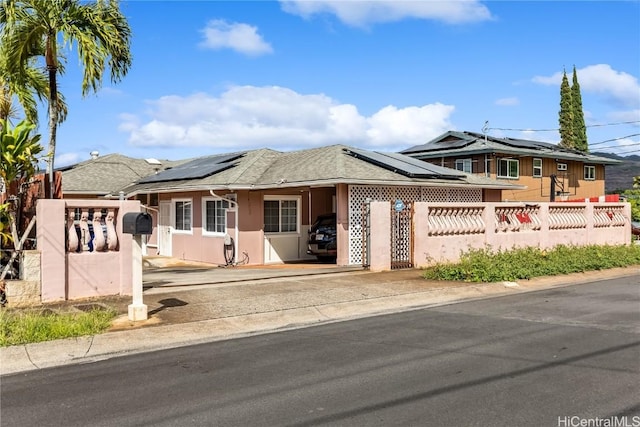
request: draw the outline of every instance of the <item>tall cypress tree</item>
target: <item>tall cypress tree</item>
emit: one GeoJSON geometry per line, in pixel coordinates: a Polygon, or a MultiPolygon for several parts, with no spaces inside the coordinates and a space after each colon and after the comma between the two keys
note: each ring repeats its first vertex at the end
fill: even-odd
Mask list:
{"type": "Polygon", "coordinates": [[[566,71],[563,71],[563,76],[560,91],[559,131],[561,139],[559,145],[563,147],[572,149],[575,147],[574,140],[574,124],[572,94],[566,73],[566,71]]]}
{"type": "Polygon", "coordinates": [[[571,89],[572,110],[573,116],[573,125],[574,147],[575,149],[583,152],[587,152],[589,151],[587,139],[581,95],[580,86],[578,82],[576,69],[574,65],[573,70],[573,79],[571,89]]]}

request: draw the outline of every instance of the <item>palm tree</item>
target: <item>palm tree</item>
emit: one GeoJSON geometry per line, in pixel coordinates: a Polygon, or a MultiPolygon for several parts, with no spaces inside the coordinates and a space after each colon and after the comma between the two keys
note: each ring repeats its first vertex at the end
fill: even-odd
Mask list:
{"type": "MultiPolygon", "coordinates": [[[[0,121],[7,119],[17,119],[20,115],[20,111],[16,106],[14,102],[14,96],[22,108],[24,115],[28,121],[36,125],[38,124],[38,115],[36,97],[41,101],[48,99],[48,82],[45,74],[33,64],[26,67],[23,75],[11,76],[8,73],[8,68],[6,64],[5,50],[3,44],[0,48],[0,121]]],[[[62,123],[65,120],[67,112],[67,106],[61,93],[59,93],[58,104],[58,123],[62,123]]]]}
{"type": "Polygon", "coordinates": [[[52,186],[56,143],[57,124],[60,120],[60,104],[57,83],[58,74],[63,75],[64,57],[62,53],[65,47],[76,48],[83,68],[82,95],[86,96],[91,92],[97,92],[101,86],[105,68],[109,66],[112,82],[119,82],[127,73],[131,65],[130,41],[131,31],[125,16],[120,12],[118,0],[99,0],[89,3],[78,0],[0,0],[0,41],[5,51],[7,71],[10,76],[25,76],[27,67],[34,56],[43,57],[46,68],[48,87],[46,95],[48,103],[49,133],[48,157],[49,185],[52,186]],[[59,45],[60,39],[64,44],[59,45]]]}

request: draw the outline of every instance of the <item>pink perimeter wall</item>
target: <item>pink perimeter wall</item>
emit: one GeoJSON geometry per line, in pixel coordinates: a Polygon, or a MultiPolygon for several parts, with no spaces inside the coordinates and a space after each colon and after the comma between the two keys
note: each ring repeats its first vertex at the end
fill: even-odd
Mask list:
{"type": "Polygon", "coordinates": [[[41,260],[41,301],[46,302],[109,295],[131,295],[133,282],[132,245],[133,235],[122,233],[122,225],[124,213],[141,211],[139,201],[116,201],[60,199],[39,199],[36,208],[37,246],[41,260]],[[113,249],[99,251],[67,252],[68,243],[66,233],[68,227],[67,214],[77,208],[82,211],[107,209],[115,212],[114,226],[118,245],[113,249]]]}

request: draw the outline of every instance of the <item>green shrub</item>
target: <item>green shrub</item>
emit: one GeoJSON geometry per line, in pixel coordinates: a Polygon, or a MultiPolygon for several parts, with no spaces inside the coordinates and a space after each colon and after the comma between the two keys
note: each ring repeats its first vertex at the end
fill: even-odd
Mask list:
{"type": "Polygon", "coordinates": [[[26,310],[10,310],[2,309],[0,313],[0,346],[8,346],[66,338],[92,335],[104,332],[110,325],[117,313],[112,309],[100,310],[96,309],[86,312],[57,312],[49,310],[42,311],[26,310]]]}
{"type": "Polygon", "coordinates": [[[640,244],[613,246],[570,246],[560,245],[548,250],[542,250],[538,248],[524,248],[494,251],[490,248],[478,249],[472,249],[462,254],[459,263],[439,263],[424,270],[423,275],[424,279],[476,282],[512,281],[537,277],[614,268],[640,264],[640,244]]]}

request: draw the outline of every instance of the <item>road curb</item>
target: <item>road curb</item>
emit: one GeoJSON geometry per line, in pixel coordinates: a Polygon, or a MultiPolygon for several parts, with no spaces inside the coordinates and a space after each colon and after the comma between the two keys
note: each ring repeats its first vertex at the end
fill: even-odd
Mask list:
{"type": "Polygon", "coordinates": [[[194,322],[144,327],[110,332],[90,337],[82,337],[0,348],[0,375],[4,375],[59,366],[93,362],[110,358],[190,345],[309,327],[336,322],[402,312],[475,300],[539,291],[615,278],[640,275],[640,268],[635,267],[597,272],[581,273],[565,276],[560,283],[557,278],[540,278],[526,281],[474,284],[426,289],[422,291],[396,295],[380,296],[336,303],[315,305],[236,316],[231,316],[194,322]]]}

